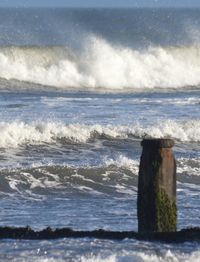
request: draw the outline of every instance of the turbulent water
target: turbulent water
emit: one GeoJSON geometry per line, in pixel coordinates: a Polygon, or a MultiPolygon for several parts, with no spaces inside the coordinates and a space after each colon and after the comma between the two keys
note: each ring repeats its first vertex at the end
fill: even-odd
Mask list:
{"type": "MultiPolygon", "coordinates": [[[[143,138],[150,137],[162,138],[167,137],[173,138],[176,144],[174,148],[177,161],[178,228],[199,226],[200,152],[200,10],[186,9],[134,9],[0,9],[0,205],[0,226],[30,226],[38,230],[48,226],[55,228],[68,227],[79,230],[105,229],[122,231],[129,230],[137,230],[137,216],[136,209],[138,169],[141,152],[140,142],[143,138]]],[[[200,246],[195,243],[187,243],[180,245],[169,245],[130,240],[114,241],[91,239],[64,239],[55,241],[22,241],[0,240],[0,261],[150,261],[200,261],[200,246]]]]}

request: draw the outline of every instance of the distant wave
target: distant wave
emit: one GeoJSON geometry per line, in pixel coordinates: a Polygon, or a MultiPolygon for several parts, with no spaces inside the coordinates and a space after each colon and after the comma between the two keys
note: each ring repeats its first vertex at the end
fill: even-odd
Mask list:
{"type": "Polygon", "coordinates": [[[14,79],[22,81],[60,88],[61,89],[74,89],[111,90],[125,90],[142,89],[165,88],[172,88],[197,87],[200,83],[200,46],[193,46],[171,47],[167,48],[161,47],[150,47],[144,50],[136,50],[129,48],[115,46],[103,39],[92,36],[87,39],[82,50],[72,50],[66,47],[53,46],[45,47],[30,46],[24,47],[11,46],[0,48],[0,78],[9,80],[14,79]]]}
{"type": "Polygon", "coordinates": [[[200,142],[200,120],[191,120],[183,122],[177,122],[169,120],[153,126],[149,126],[145,127],[140,125],[124,126],[116,126],[108,125],[104,126],[100,125],[85,125],[75,124],[65,125],[61,123],[52,122],[46,123],[33,123],[27,124],[23,122],[14,122],[8,123],[4,122],[0,122],[0,148],[14,148],[25,145],[30,144],[34,145],[46,143],[54,143],[58,142],[65,143],[85,143],[94,141],[96,139],[106,139],[110,140],[115,139],[140,138],[149,137],[158,137],[156,138],[169,137],[176,139],[174,140],[189,142],[200,142]]]}

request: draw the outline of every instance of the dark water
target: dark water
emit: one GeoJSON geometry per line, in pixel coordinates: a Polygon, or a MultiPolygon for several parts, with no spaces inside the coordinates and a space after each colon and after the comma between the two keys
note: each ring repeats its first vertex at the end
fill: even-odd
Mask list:
{"type": "MultiPolygon", "coordinates": [[[[141,152],[140,142],[145,137],[169,137],[174,139],[176,144],[174,148],[177,161],[178,185],[177,193],[178,209],[178,228],[193,226],[199,226],[200,148],[200,120],[199,116],[200,100],[200,63],[199,34],[200,10],[146,9],[131,10],[95,9],[11,9],[0,9],[0,16],[0,205],[0,226],[24,226],[29,225],[35,229],[41,229],[47,226],[56,227],[69,227],[80,230],[106,229],[111,230],[137,230],[136,202],[138,169],[141,152]]],[[[194,243],[186,243],[182,245],[167,245],[129,240],[121,241],[108,241],[92,239],[66,239],[57,241],[19,241],[5,240],[0,242],[0,261],[198,261],[200,256],[199,244],[194,243]]]]}

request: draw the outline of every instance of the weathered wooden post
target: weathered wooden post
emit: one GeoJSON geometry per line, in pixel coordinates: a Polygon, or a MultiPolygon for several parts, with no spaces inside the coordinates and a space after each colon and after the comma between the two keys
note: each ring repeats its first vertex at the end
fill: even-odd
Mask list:
{"type": "Polygon", "coordinates": [[[138,229],[139,233],[146,232],[171,232],[176,231],[177,216],[176,199],[176,164],[172,148],[174,145],[174,141],[170,139],[144,139],[141,144],[143,148],[140,164],[139,174],[138,191],[137,211],[138,213],[138,229]]]}

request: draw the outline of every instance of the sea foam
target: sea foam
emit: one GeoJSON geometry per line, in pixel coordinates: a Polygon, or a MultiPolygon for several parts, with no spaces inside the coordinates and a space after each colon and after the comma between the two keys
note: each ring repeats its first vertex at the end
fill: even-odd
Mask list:
{"type": "Polygon", "coordinates": [[[200,252],[197,251],[190,254],[180,253],[169,250],[166,251],[165,252],[164,250],[162,255],[158,255],[152,252],[140,252],[142,251],[126,253],[128,252],[126,252],[119,254],[112,255],[105,257],[91,255],[90,257],[82,257],[81,261],[84,262],[123,262],[127,261],[142,262],[163,262],[168,261],[175,262],[184,261],[182,262],[190,261],[195,262],[199,261],[200,252]]]}
{"type": "Polygon", "coordinates": [[[168,120],[157,125],[144,127],[138,124],[126,126],[99,125],[99,124],[94,125],[72,124],[66,125],[62,123],[50,122],[34,122],[30,123],[20,122],[0,122],[0,147],[2,148],[17,147],[26,144],[30,144],[35,145],[45,143],[56,143],[58,140],[65,143],[69,141],[80,143],[86,143],[98,139],[116,139],[139,138],[152,137],[158,138],[169,137],[179,141],[188,142],[200,142],[200,120],[191,120],[179,122],[168,120]]]}
{"type": "Polygon", "coordinates": [[[200,82],[200,46],[160,47],[151,47],[141,50],[115,45],[103,39],[93,36],[84,39],[83,48],[78,50],[71,50],[70,48],[57,46],[49,47],[25,47],[9,46],[0,48],[0,77],[9,80],[13,79],[64,89],[89,89],[101,91],[102,90],[124,90],[162,88],[181,88],[189,86],[197,87],[200,82]]]}

